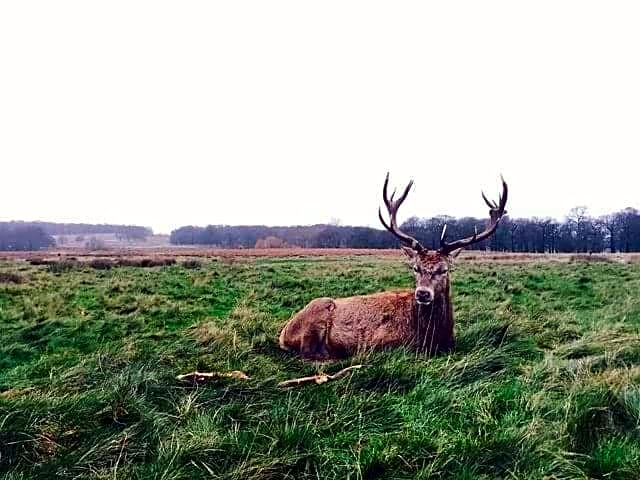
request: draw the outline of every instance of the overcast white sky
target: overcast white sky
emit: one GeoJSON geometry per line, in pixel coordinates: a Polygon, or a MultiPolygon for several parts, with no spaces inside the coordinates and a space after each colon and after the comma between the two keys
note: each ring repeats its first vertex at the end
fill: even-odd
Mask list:
{"type": "Polygon", "coordinates": [[[1,1],[0,5],[0,219],[127,223],[147,225],[162,233],[185,224],[312,224],[338,218],[345,224],[378,226],[377,213],[385,171],[390,170],[392,183],[402,187],[411,177],[417,183],[399,216],[442,214],[487,216],[480,189],[495,196],[502,172],[510,187],[509,212],[514,216],[552,216],[560,218],[574,205],[588,205],[594,215],[640,204],[640,2],[564,1],[502,2],[248,1],[210,2],[80,1],[1,1]]]}

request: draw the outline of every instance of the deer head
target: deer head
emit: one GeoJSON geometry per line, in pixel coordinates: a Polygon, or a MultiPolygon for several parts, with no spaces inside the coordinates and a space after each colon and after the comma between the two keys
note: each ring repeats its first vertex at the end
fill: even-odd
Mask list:
{"type": "Polygon", "coordinates": [[[432,251],[425,249],[417,239],[401,231],[397,224],[397,211],[406,198],[414,182],[410,181],[400,197],[394,200],[396,190],[388,197],[389,172],[387,174],[383,188],[383,199],[389,215],[389,222],[385,221],[380,208],[379,211],[379,218],[384,227],[400,240],[402,250],[408,257],[416,277],[415,301],[419,304],[430,304],[442,295],[448,295],[449,285],[448,269],[450,259],[456,257],[463,248],[482,241],[494,234],[500,220],[506,213],[505,209],[508,193],[507,183],[501,178],[503,190],[497,203],[488,200],[482,191],[482,197],[490,209],[489,213],[490,219],[484,231],[480,233],[476,231],[472,236],[449,243],[446,239],[446,223],[442,231],[439,249],[432,251]]]}

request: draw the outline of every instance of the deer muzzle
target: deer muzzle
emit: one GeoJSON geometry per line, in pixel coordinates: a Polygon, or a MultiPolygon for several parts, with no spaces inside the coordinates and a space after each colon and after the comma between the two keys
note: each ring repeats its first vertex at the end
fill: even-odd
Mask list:
{"type": "Polygon", "coordinates": [[[426,287],[418,287],[415,291],[415,298],[417,303],[422,304],[429,304],[433,301],[434,295],[433,290],[426,287]]]}

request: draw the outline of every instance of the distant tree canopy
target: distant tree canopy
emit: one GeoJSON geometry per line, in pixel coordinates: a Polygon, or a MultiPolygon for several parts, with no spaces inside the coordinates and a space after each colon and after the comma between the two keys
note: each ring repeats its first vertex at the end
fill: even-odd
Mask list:
{"type": "Polygon", "coordinates": [[[384,231],[366,227],[349,227],[333,225],[294,226],[288,227],[210,225],[206,227],[185,226],[173,231],[170,237],[170,243],[178,245],[209,245],[224,248],[250,248],[263,245],[263,239],[272,238],[277,238],[288,245],[309,248],[392,248],[397,244],[391,235],[384,231]]]}
{"type": "MultiPolygon", "coordinates": [[[[470,249],[495,251],[552,253],[563,252],[640,252],[640,212],[632,207],[619,212],[595,218],[588,215],[586,207],[576,207],[570,211],[565,220],[560,222],[550,218],[503,218],[494,236],[483,242],[473,245],[470,249]]],[[[385,230],[366,227],[354,227],[331,224],[325,225],[280,227],[210,225],[206,227],[185,226],[172,231],[169,242],[178,245],[207,245],[225,248],[249,248],[262,244],[261,239],[274,237],[289,245],[310,248],[395,248],[398,244],[397,240],[385,230]]],[[[447,224],[447,238],[456,239],[472,235],[476,229],[481,232],[488,220],[469,217],[459,219],[447,216],[438,216],[431,218],[411,217],[402,224],[401,228],[415,237],[426,247],[433,249],[438,248],[443,225],[447,224]]]]}
{"type": "MultiPolygon", "coordinates": [[[[488,249],[496,251],[552,253],[565,252],[640,252],[640,212],[631,208],[596,218],[589,216],[585,207],[577,207],[571,210],[562,223],[550,218],[522,218],[516,219],[505,217],[501,222],[494,236],[483,242],[474,245],[472,249],[488,249]]],[[[425,245],[431,248],[438,248],[442,226],[447,223],[447,238],[458,238],[472,235],[477,227],[480,232],[487,221],[473,218],[456,219],[449,217],[437,217],[428,219],[410,218],[402,226],[425,245]]]]}
{"type": "Polygon", "coordinates": [[[28,225],[24,226],[12,227],[0,224],[0,251],[27,251],[44,249],[55,245],[55,241],[53,237],[47,234],[42,227],[28,225]]]}
{"type": "Polygon", "coordinates": [[[38,250],[56,245],[53,235],[61,236],[61,244],[65,243],[65,235],[72,235],[78,238],[84,235],[105,234],[113,234],[121,240],[143,240],[154,233],[150,228],[138,226],[104,224],[100,225],[86,224],[68,224],[48,222],[29,222],[14,221],[10,222],[0,222],[0,251],[33,250],[38,250]]]}
{"type": "Polygon", "coordinates": [[[10,221],[11,222],[0,222],[0,226],[14,227],[29,226],[36,226],[42,228],[44,232],[50,235],[81,235],[102,234],[131,235],[131,238],[138,238],[141,236],[149,236],[154,234],[151,228],[133,225],[99,224],[67,223],[10,221]]]}
{"type": "Polygon", "coordinates": [[[153,233],[151,229],[146,227],[136,226],[118,226],[115,232],[116,237],[120,240],[130,241],[137,240],[146,240],[149,235],[150,237],[153,233]]]}
{"type": "MultiPolygon", "coordinates": [[[[571,210],[563,222],[548,218],[503,218],[494,236],[483,242],[473,245],[471,249],[518,252],[640,252],[640,212],[632,207],[600,217],[591,217],[585,207],[580,206],[571,210]]],[[[207,245],[225,248],[240,248],[290,246],[313,248],[395,248],[398,244],[397,240],[385,230],[366,227],[343,226],[335,222],[325,225],[279,227],[210,225],[206,227],[185,226],[173,231],[170,237],[171,243],[177,245],[207,245]]],[[[154,233],[150,228],[138,226],[114,225],[64,224],[48,222],[0,222],[0,250],[38,250],[56,245],[52,235],[76,235],[114,234],[121,240],[141,240],[154,233]]],[[[400,227],[415,237],[426,247],[434,249],[438,247],[443,226],[447,224],[448,239],[456,239],[472,235],[476,229],[481,232],[488,220],[470,217],[460,218],[438,216],[430,218],[411,217],[400,227]]]]}

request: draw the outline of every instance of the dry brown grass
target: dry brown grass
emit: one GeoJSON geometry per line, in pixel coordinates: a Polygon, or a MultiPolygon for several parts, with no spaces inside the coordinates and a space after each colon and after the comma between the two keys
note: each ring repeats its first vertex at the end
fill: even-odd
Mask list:
{"type": "Polygon", "coordinates": [[[116,266],[140,267],[145,268],[161,266],[167,266],[176,264],[176,259],[169,257],[156,257],[150,258],[146,257],[142,258],[131,258],[121,257],[113,261],[116,266]]]}
{"type": "Polygon", "coordinates": [[[213,321],[207,321],[198,325],[192,329],[192,336],[201,344],[208,344],[212,342],[220,342],[227,341],[229,337],[228,331],[220,327],[213,321]]]}
{"type": "MultiPolygon", "coordinates": [[[[136,248],[113,250],[106,252],[91,252],[81,249],[70,249],[35,252],[7,252],[5,260],[23,259],[34,265],[46,265],[63,260],[77,260],[81,263],[89,263],[96,259],[104,258],[118,266],[148,267],[176,264],[179,259],[184,268],[197,268],[195,263],[204,258],[217,259],[231,262],[242,259],[265,258],[353,257],[402,258],[400,249],[344,249],[296,248],[260,249],[253,248],[245,249],[227,249],[200,247],[163,247],[159,248],[142,249],[136,248]]],[[[587,262],[635,263],[640,263],[640,253],[593,254],[492,252],[486,251],[470,251],[461,253],[458,262],[534,263],[564,263],[587,262]]]]}
{"type": "Polygon", "coordinates": [[[108,257],[101,255],[83,255],[85,256],[75,257],[59,256],[54,258],[36,257],[25,258],[31,265],[40,266],[44,265],[54,269],[65,266],[67,270],[73,268],[86,266],[98,270],[107,270],[117,266],[146,268],[173,265],[177,263],[176,258],[172,257],[129,257],[125,256],[115,257],[108,257]]]}

